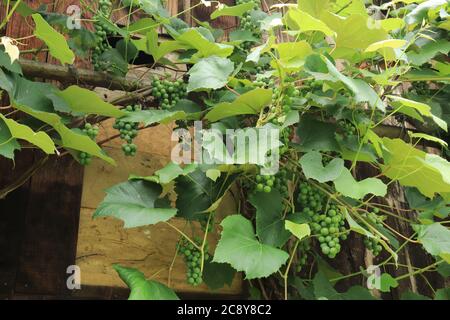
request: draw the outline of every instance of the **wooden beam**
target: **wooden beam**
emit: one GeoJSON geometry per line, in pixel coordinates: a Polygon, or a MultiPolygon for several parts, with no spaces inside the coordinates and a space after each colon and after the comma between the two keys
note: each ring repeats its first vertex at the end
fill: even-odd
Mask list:
{"type": "Polygon", "coordinates": [[[134,91],[150,85],[150,82],[142,80],[136,77],[121,77],[113,76],[105,72],[99,72],[73,67],[60,66],[47,63],[38,62],[24,59],[20,59],[20,64],[22,68],[24,75],[31,78],[41,78],[59,81],[63,83],[85,85],[89,85],[97,87],[101,87],[113,90],[134,91]]]}

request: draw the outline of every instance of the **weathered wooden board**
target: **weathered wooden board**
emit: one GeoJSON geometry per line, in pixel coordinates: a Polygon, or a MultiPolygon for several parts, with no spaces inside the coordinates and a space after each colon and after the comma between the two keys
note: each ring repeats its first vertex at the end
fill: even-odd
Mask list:
{"type": "MultiPolygon", "coordinates": [[[[129,174],[144,175],[151,175],[157,170],[163,167],[170,160],[172,125],[163,125],[143,130],[135,142],[140,150],[135,158],[125,157],[120,149],[122,143],[119,138],[106,143],[105,151],[116,160],[118,165],[114,167],[99,160],[94,160],[92,164],[85,169],[79,231],[76,263],[81,269],[81,280],[82,286],[111,287],[126,287],[111,266],[115,263],[137,268],[150,277],[167,284],[179,292],[190,293],[205,293],[209,291],[205,285],[193,287],[186,283],[184,263],[179,255],[175,260],[171,272],[169,270],[175,255],[176,244],[179,239],[179,234],[166,224],[123,230],[123,222],[113,218],[106,218],[92,219],[92,215],[95,209],[105,196],[104,190],[127,179],[129,174]]],[[[219,215],[236,213],[236,208],[231,195],[227,195],[218,211],[219,215]]],[[[220,294],[239,295],[242,291],[242,282],[240,276],[235,279],[231,287],[226,287],[219,291],[220,294]]],[[[200,236],[198,225],[186,225],[185,221],[175,219],[173,224],[191,236],[191,231],[200,236]]],[[[115,132],[111,130],[111,122],[104,122],[99,139],[100,140],[113,136],[115,132]]],[[[217,240],[212,235],[209,240],[213,248],[217,240]]]]}

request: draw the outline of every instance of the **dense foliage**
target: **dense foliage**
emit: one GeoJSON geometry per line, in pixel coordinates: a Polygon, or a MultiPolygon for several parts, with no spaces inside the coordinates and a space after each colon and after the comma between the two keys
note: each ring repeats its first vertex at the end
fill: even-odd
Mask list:
{"type": "MultiPolygon", "coordinates": [[[[126,155],[133,156],[139,150],[133,142],[140,131],[160,123],[175,121],[177,129],[189,128],[199,120],[206,130],[198,141],[203,155],[213,160],[225,154],[228,163],[170,163],[150,177],[136,177],[110,188],[94,216],[113,216],[124,221],[125,229],[164,222],[181,235],[176,250],[186,263],[186,282],[194,286],[204,283],[213,290],[230,284],[236,272],[241,272],[250,283],[252,297],[296,299],[374,299],[398,286],[403,279],[435,271],[448,278],[450,261],[450,232],[448,228],[450,193],[450,165],[448,161],[447,128],[450,122],[449,87],[449,2],[444,0],[375,2],[359,0],[300,0],[296,3],[262,6],[258,0],[238,0],[236,6],[226,6],[216,1],[201,1],[192,7],[204,6],[214,8],[211,19],[233,15],[240,24],[228,35],[204,22],[193,28],[177,17],[171,17],[159,0],[122,1],[118,4],[101,0],[95,10],[89,5],[83,6],[83,14],[93,14],[94,33],[84,27],[73,29],[67,27],[68,16],[45,13],[45,6],[33,11],[19,1],[8,2],[11,12],[15,10],[35,24],[34,36],[42,40],[50,54],[63,64],[73,64],[75,55],[87,59],[92,52],[93,69],[123,77],[142,55],[152,59],[150,66],[166,66],[169,71],[181,64],[189,66],[186,72],[168,73],[164,76],[146,75],[152,86],[153,103],[118,107],[104,101],[92,91],[75,85],[62,90],[47,82],[30,81],[23,76],[15,40],[4,37],[0,49],[0,87],[9,98],[9,106],[0,108],[0,155],[12,160],[21,148],[32,146],[47,154],[74,157],[81,165],[89,165],[93,157],[115,164],[96,141],[100,121],[113,117],[126,155]],[[334,287],[340,280],[357,276],[371,279],[371,273],[363,266],[353,274],[341,274],[329,267],[349,244],[349,237],[361,240],[381,272],[375,280],[371,291],[360,285],[339,293],[334,287]],[[259,135],[257,143],[243,142],[248,151],[240,155],[228,149],[216,133],[238,128],[232,141],[246,141],[245,136],[252,128],[280,130],[278,143],[262,150],[264,156],[279,153],[278,172],[266,174],[269,157],[254,157],[265,143],[259,135]],[[425,267],[398,265],[398,255],[410,246],[420,247],[435,261],[425,267]],[[231,192],[238,203],[236,214],[223,217],[216,212],[225,194],[231,192]],[[390,189],[402,186],[410,209],[397,208],[388,200],[390,189]],[[111,21],[112,9],[124,6],[141,17],[117,24],[111,21]],[[187,225],[200,225],[192,234],[176,228],[170,221],[174,218],[185,219],[187,225]],[[406,269],[404,276],[394,277],[384,268],[388,265],[406,269]],[[411,234],[402,234],[393,224],[397,221],[411,225],[411,234]],[[218,247],[207,246],[207,233],[218,233],[218,247]],[[177,200],[171,204],[166,192],[170,188],[177,200]],[[158,37],[159,27],[168,36],[162,42],[158,37]],[[361,169],[372,174],[361,178],[361,169]]],[[[122,278],[131,288],[133,299],[171,299],[177,296],[163,284],[145,279],[141,272],[124,266],[114,266],[122,278]]],[[[434,299],[448,299],[449,288],[432,288],[434,299]]],[[[191,144],[184,141],[181,151],[191,152],[191,144]]],[[[426,298],[409,291],[404,298],[426,298]]]]}

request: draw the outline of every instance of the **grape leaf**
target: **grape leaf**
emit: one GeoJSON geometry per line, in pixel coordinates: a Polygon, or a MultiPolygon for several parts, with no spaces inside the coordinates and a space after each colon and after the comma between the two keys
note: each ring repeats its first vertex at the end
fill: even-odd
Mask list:
{"type": "Polygon", "coordinates": [[[125,116],[121,118],[122,121],[138,123],[144,123],[145,126],[149,126],[158,123],[163,124],[167,124],[173,121],[178,120],[185,120],[186,116],[185,112],[181,111],[157,110],[146,110],[136,111],[129,113],[125,116]]]}
{"type": "Polygon", "coordinates": [[[234,6],[230,6],[224,5],[221,7],[215,10],[211,15],[211,19],[215,19],[222,16],[229,16],[242,17],[243,14],[253,9],[254,7],[254,3],[252,2],[247,2],[249,3],[245,3],[234,6]]]}
{"type": "Polygon", "coordinates": [[[411,100],[401,97],[397,96],[387,95],[387,97],[393,100],[392,105],[399,110],[396,112],[401,112],[410,115],[412,114],[406,110],[412,109],[420,113],[421,115],[432,118],[435,123],[441,128],[447,132],[447,123],[443,120],[436,116],[431,113],[431,107],[426,104],[416,101],[411,100]]]}
{"type": "Polygon", "coordinates": [[[68,104],[71,110],[76,113],[89,114],[94,114],[111,117],[115,117],[117,118],[125,115],[125,112],[117,108],[111,104],[106,102],[99,97],[95,92],[74,85],[69,87],[63,91],[58,92],[57,95],[65,100],[68,104]]]}
{"type": "Polygon", "coordinates": [[[57,59],[63,64],[73,64],[75,59],[75,55],[70,49],[64,36],[59,33],[50,26],[43,18],[40,14],[33,14],[32,17],[36,25],[34,35],[38,38],[45,42],[49,49],[51,55],[57,59]]]}
{"type": "MultiPolygon", "coordinates": [[[[300,69],[304,64],[307,56],[314,52],[311,47],[307,41],[299,41],[297,42],[290,42],[280,43],[272,46],[277,50],[279,57],[277,64],[290,71],[300,69]]],[[[275,63],[272,64],[275,66],[275,63]]]]}
{"type": "Polygon", "coordinates": [[[211,260],[207,260],[205,263],[202,278],[206,285],[212,290],[216,290],[222,288],[226,285],[231,286],[236,273],[236,272],[229,264],[225,263],[220,263],[212,262],[211,260]]]}
{"type": "Polygon", "coordinates": [[[376,288],[383,292],[390,292],[391,287],[392,288],[396,288],[398,285],[398,281],[389,274],[388,273],[384,273],[377,279],[379,282],[379,288],[376,288]]]}
{"type": "Polygon", "coordinates": [[[316,298],[316,299],[323,300],[342,300],[342,298],[340,294],[335,290],[333,286],[323,273],[324,272],[318,271],[315,276],[313,280],[314,294],[316,298]]]}
{"type": "Polygon", "coordinates": [[[431,41],[428,43],[420,47],[419,51],[409,51],[407,54],[409,62],[414,65],[420,66],[428,62],[432,59],[439,54],[447,55],[450,50],[450,42],[444,39],[440,39],[435,41],[431,41]]]}
{"type": "MultiPolygon", "coordinates": [[[[178,42],[186,46],[188,46],[198,51],[196,55],[198,57],[202,57],[204,58],[209,57],[224,58],[230,56],[234,50],[234,46],[214,42],[210,39],[206,38],[204,33],[202,33],[200,28],[191,28],[186,31],[180,35],[175,38],[178,42]]],[[[224,64],[220,64],[218,69],[226,67],[224,64]]]]}
{"type": "Polygon", "coordinates": [[[146,279],[144,274],[138,270],[133,268],[127,268],[116,264],[113,266],[116,271],[120,277],[127,285],[131,290],[129,300],[179,300],[178,296],[177,296],[173,290],[162,284],[156,281],[146,279]]]}
{"type": "Polygon", "coordinates": [[[428,253],[435,256],[439,256],[443,259],[448,263],[450,263],[450,231],[445,227],[439,223],[434,223],[427,225],[415,225],[414,228],[418,234],[417,239],[423,246],[428,253]]]}
{"type": "Polygon", "coordinates": [[[176,207],[179,209],[178,216],[179,216],[189,220],[193,220],[201,213],[215,210],[226,192],[234,181],[236,175],[223,175],[215,182],[208,178],[205,173],[198,169],[191,173],[177,177],[175,181],[175,191],[177,195],[176,207]]]}
{"type": "Polygon", "coordinates": [[[337,142],[335,137],[335,133],[337,129],[335,124],[322,122],[311,117],[306,115],[307,116],[302,116],[301,120],[297,129],[297,134],[300,140],[299,147],[300,150],[305,152],[313,150],[318,151],[340,151],[340,148],[337,142]]]}
{"type": "Polygon", "coordinates": [[[179,176],[188,174],[192,172],[196,169],[197,165],[195,164],[190,164],[182,168],[177,164],[173,162],[169,162],[165,167],[155,172],[155,175],[159,177],[159,182],[163,184],[167,184],[175,179],[179,176]]]}
{"type": "Polygon", "coordinates": [[[299,30],[300,32],[317,31],[323,32],[325,35],[330,36],[334,35],[334,31],[329,28],[324,22],[320,20],[315,18],[306,12],[298,9],[290,9],[286,15],[285,18],[287,26],[292,30],[299,30]]]}
{"type": "Polygon", "coordinates": [[[234,69],[234,63],[228,59],[217,56],[211,56],[200,60],[189,70],[189,81],[187,89],[188,92],[197,91],[203,91],[209,89],[219,89],[225,86],[228,82],[228,78],[232,73],[234,69]]]}
{"type": "Polygon", "coordinates": [[[246,275],[246,279],[263,278],[268,276],[278,271],[283,264],[287,261],[289,255],[284,251],[265,244],[260,243],[256,238],[251,222],[240,215],[232,215],[224,219],[221,224],[223,228],[222,234],[216,249],[213,262],[228,263],[238,271],[243,271],[246,275]]]}
{"type": "Polygon", "coordinates": [[[361,199],[368,194],[372,194],[378,196],[385,196],[387,192],[387,187],[380,179],[376,178],[368,178],[361,181],[356,181],[353,177],[351,173],[348,169],[344,168],[338,178],[334,180],[334,184],[337,191],[346,196],[356,199],[361,199]]]}
{"type": "Polygon", "coordinates": [[[296,237],[300,240],[301,240],[312,233],[310,229],[309,224],[306,223],[300,224],[292,222],[293,221],[286,220],[285,223],[285,229],[289,231],[296,237]]]}
{"type": "Polygon", "coordinates": [[[301,165],[303,172],[308,179],[314,179],[321,183],[332,181],[336,180],[341,174],[344,169],[344,160],[339,158],[333,159],[328,165],[324,167],[322,161],[322,156],[319,152],[315,151],[311,151],[302,156],[299,162],[301,165]]]}
{"type": "Polygon", "coordinates": [[[15,150],[20,150],[20,145],[15,138],[12,137],[7,126],[6,125],[3,121],[0,121],[0,155],[9,159],[14,159],[14,154],[15,150]]]}
{"type": "Polygon", "coordinates": [[[357,285],[350,287],[346,292],[342,293],[341,292],[341,297],[345,300],[376,300],[376,298],[372,295],[368,289],[359,285],[357,285]]]}
{"type": "Polygon", "coordinates": [[[162,187],[158,184],[153,182],[142,180],[132,180],[114,186],[106,190],[107,194],[105,198],[100,204],[94,213],[94,218],[107,216],[111,216],[123,220],[125,228],[130,228],[154,224],[166,221],[175,216],[177,210],[160,203],[158,199],[162,191],[162,187]]]}
{"type": "Polygon", "coordinates": [[[384,55],[386,55],[386,49],[392,49],[404,47],[407,42],[406,40],[398,39],[387,39],[389,40],[384,40],[373,43],[368,46],[365,50],[365,52],[370,52],[379,51],[384,55]]]}
{"type": "Polygon", "coordinates": [[[272,91],[268,89],[258,88],[247,92],[239,96],[232,102],[223,102],[218,104],[210,111],[209,111],[205,117],[208,121],[214,122],[229,117],[237,115],[250,114],[258,114],[264,106],[270,104],[272,97],[272,91]]]}
{"type": "Polygon", "coordinates": [[[416,148],[400,139],[383,138],[383,143],[385,148],[384,163],[381,167],[384,175],[393,180],[398,180],[404,186],[416,187],[422,194],[433,199],[435,193],[450,193],[450,180],[449,173],[450,163],[436,155],[428,154],[416,148]]]}
{"type": "Polygon", "coordinates": [[[429,297],[422,295],[418,293],[413,292],[408,290],[408,291],[403,292],[401,295],[400,300],[431,300],[429,297]]]}
{"type": "Polygon", "coordinates": [[[54,154],[56,149],[56,148],[52,140],[46,133],[42,131],[38,132],[34,132],[32,129],[25,125],[19,123],[0,114],[0,120],[3,120],[4,124],[7,126],[12,137],[19,139],[25,140],[38,147],[43,150],[47,154],[54,154]]]}
{"type": "Polygon", "coordinates": [[[281,194],[274,188],[270,193],[260,192],[256,192],[249,197],[249,202],[256,208],[256,233],[261,242],[265,244],[277,247],[283,246],[290,237],[290,233],[285,228],[283,216],[283,207],[281,194]]]}

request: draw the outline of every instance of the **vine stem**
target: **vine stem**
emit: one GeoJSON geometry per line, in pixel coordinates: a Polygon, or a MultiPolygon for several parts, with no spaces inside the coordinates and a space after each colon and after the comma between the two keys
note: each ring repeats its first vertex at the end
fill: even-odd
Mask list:
{"type": "Polygon", "coordinates": [[[301,240],[297,240],[292,251],[288,264],[284,273],[284,274],[281,275],[284,281],[284,299],[287,300],[288,300],[288,277],[291,266],[300,241],[301,240]]]}
{"type": "Polygon", "coordinates": [[[196,244],[193,240],[182,231],[178,228],[169,222],[165,221],[166,222],[163,222],[172,228],[189,241],[194,247],[200,251],[202,250],[202,248],[196,244]]]}
{"type": "Polygon", "coordinates": [[[423,273],[433,268],[443,262],[444,262],[444,260],[440,260],[428,266],[418,270],[400,276],[394,279],[398,281],[399,281],[409,277],[412,276],[423,273]]]}
{"type": "MultiPolygon", "coordinates": [[[[0,25],[0,30],[3,29],[10,19],[15,11],[22,1],[23,0],[18,0],[14,5],[12,9],[9,11],[7,16],[2,22],[0,25]]],[[[9,4],[8,7],[9,9],[9,4]]]]}
{"type": "Polygon", "coordinates": [[[203,241],[201,247],[201,264],[200,271],[201,275],[203,273],[204,265],[204,255],[205,257],[204,249],[206,244],[208,232],[209,227],[212,215],[212,213],[209,213],[208,219],[205,230],[203,241]]]}

